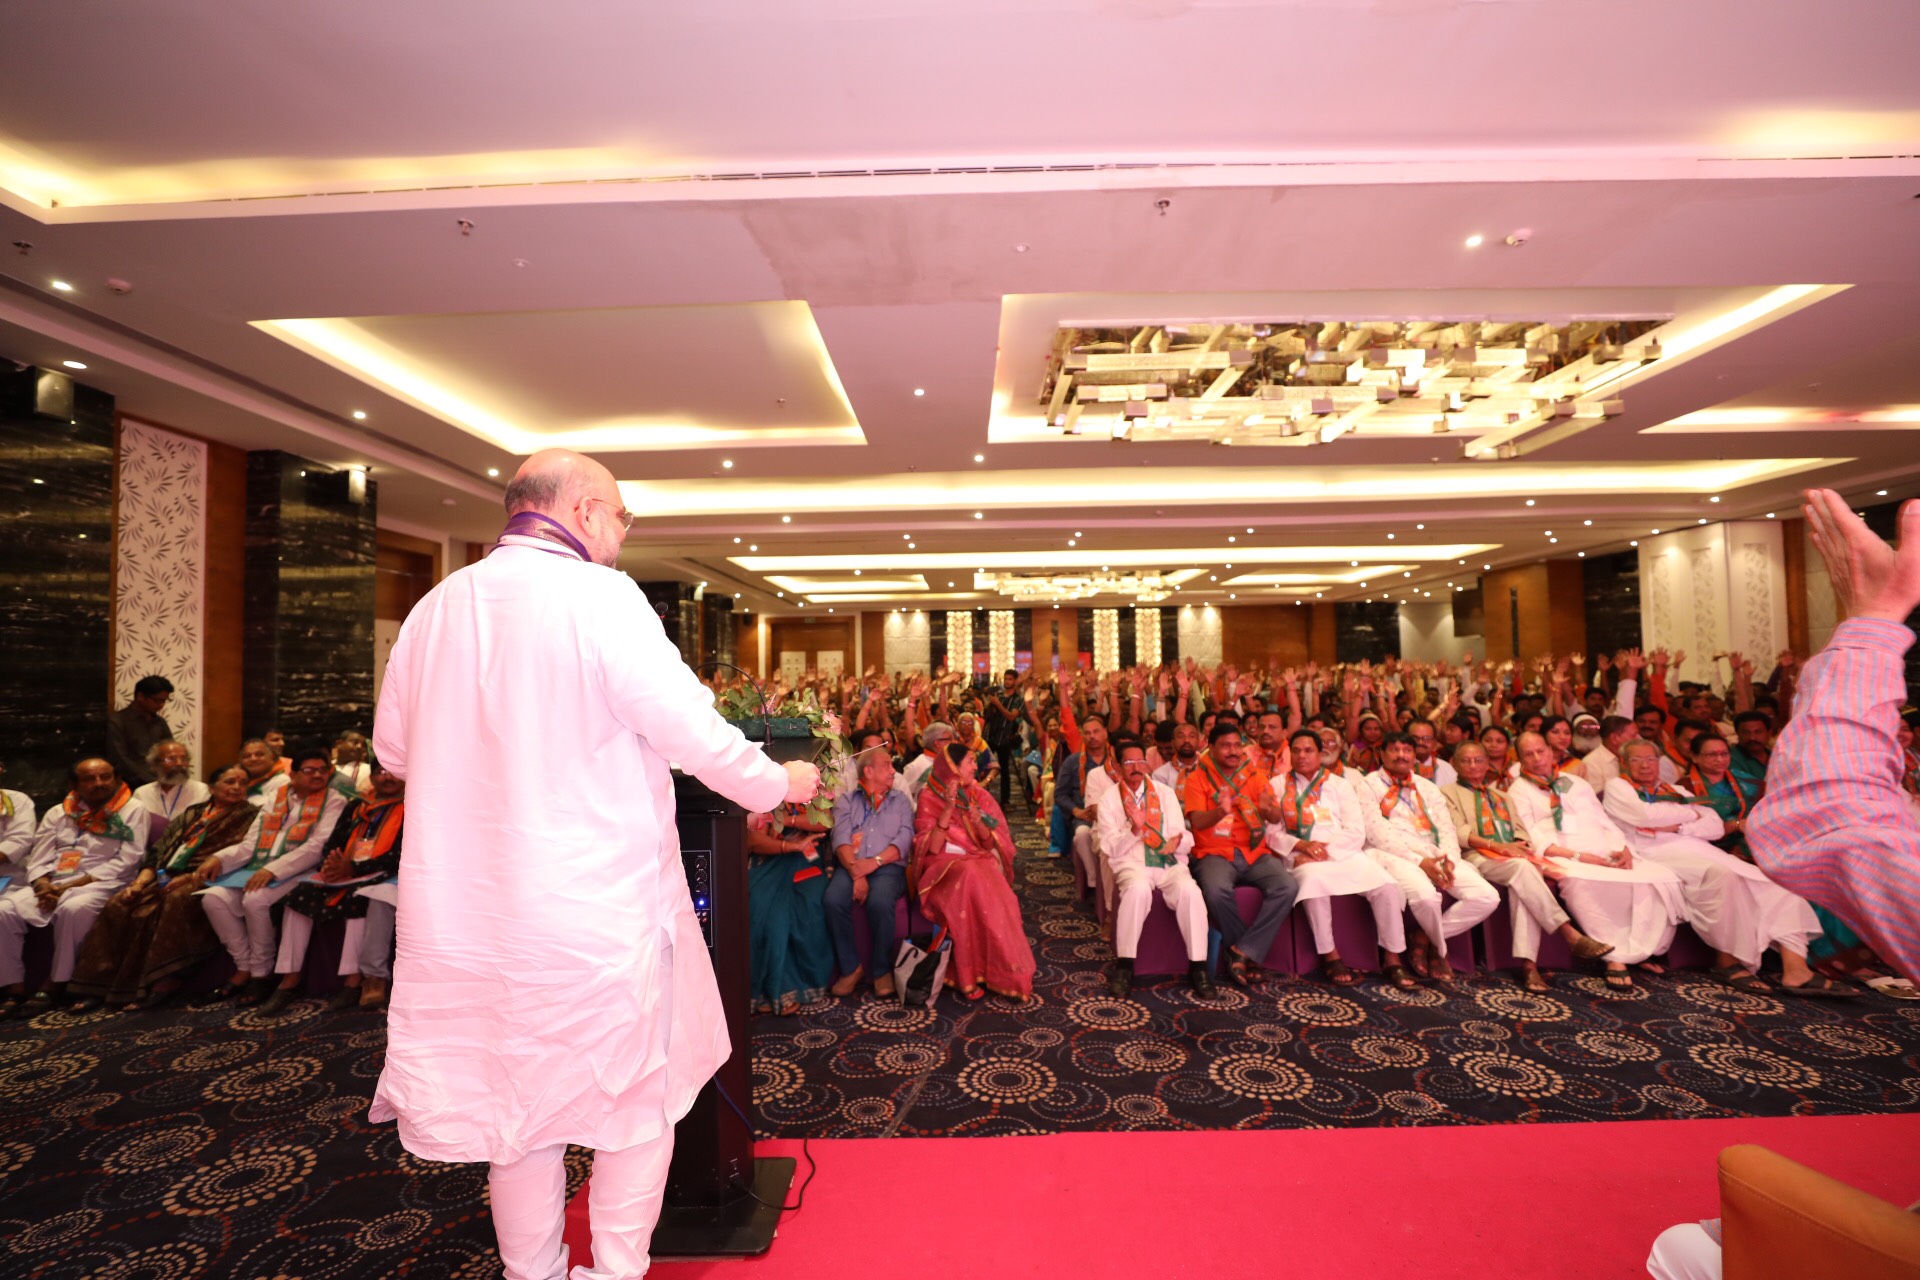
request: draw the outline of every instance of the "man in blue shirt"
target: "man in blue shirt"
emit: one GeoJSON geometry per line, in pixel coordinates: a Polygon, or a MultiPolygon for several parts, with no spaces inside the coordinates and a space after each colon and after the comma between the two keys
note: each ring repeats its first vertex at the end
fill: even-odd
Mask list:
{"type": "Polygon", "coordinates": [[[895,993],[891,969],[894,954],[896,905],[906,890],[905,864],[913,842],[914,812],[912,802],[894,787],[894,764],[883,745],[872,745],[857,755],[858,785],[834,801],[832,845],[839,866],[825,890],[824,907],[841,977],[830,988],[835,997],[853,995],[864,977],[853,937],[854,905],[863,903],[868,921],[875,994],[884,997],[895,993]]]}

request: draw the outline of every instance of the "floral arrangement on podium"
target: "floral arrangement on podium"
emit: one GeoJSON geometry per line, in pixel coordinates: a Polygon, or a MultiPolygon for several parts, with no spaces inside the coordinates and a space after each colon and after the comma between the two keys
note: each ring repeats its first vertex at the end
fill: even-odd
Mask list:
{"type": "Polygon", "coordinates": [[[750,741],[762,742],[768,755],[777,761],[805,760],[819,767],[822,786],[806,811],[809,819],[819,825],[832,824],[832,802],[851,763],[839,716],[822,708],[813,690],[771,696],[745,681],[715,695],[716,710],[750,741]]]}

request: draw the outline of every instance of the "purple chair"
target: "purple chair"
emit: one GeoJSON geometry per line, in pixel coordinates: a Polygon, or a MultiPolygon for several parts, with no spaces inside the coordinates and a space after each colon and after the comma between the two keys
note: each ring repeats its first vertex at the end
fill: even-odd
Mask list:
{"type": "Polygon", "coordinates": [[[1673,943],[1666,956],[1667,966],[1671,969],[1689,968],[1710,969],[1714,961],[1714,951],[1687,924],[1683,923],[1677,927],[1673,943]]]}
{"type": "MultiPolygon", "coordinates": [[[[1358,894],[1333,896],[1331,903],[1334,944],[1349,967],[1362,971],[1377,971],[1380,966],[1379,942],[1371,910],[1366,900],[1358,894]]],[[[1294,973],[1311,974],[1318,970],[1320,962],[1310,925],[1302,917],[1293,928],[1294,948],[1294,973]]],[[[1477,967],[1471,930],[1452,938],[1448,948],[1449,961],[1456,970],[1471,972],[1477,967]]],[[[1418,927],[1408,914],[1404,919],[1409,938],[1418,927]]]]}
{"type": "Polygon", "coordinates": [[[1135,966],[1135,976],[1185,975],[1188,963],[1186,946],[1174,914],[1156,892],[1141,932],[1135,966]]]}
{"type": "MultiPolygon", "coordinates": [[[[911,895],[903,894],[896,904],[895,915],[895,940],[908,938],[913,933],[931,933],[935,927],[920,911],[917,902],[911,895]]],[[[870,976],[878,976],[873,966],[871,937],[864,908],[856,908],[853,913],[854,944],[860,961],[870,976]]],[[[886,971],[890,972],[894,958],[886,957],[886,971]]]]}

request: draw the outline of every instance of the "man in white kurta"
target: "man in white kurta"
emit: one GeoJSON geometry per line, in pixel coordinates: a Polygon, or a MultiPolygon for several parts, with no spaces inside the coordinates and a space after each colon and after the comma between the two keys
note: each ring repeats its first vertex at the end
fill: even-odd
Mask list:
{"type": "Polygon", "coordinates": [[[132,793],[117,777],[111,764],[103,759],[88,759],[75,764],[70,795],[41,819],[27,858],[24,877],[0,894],[0,984],[10,992],[3,1000],[9,1014],[24,992],[23,949],[29,928],[52,927],[54,952],[49,988],[25,1003],[23,1014],[37,1013],[50,1005],[55,995],[72,976],[79,947],[103,907],[135,874],[147,850],[147,811],[132,802],[132,793]]]}
{"type": "MultiPolygon", "coordinates": [[[[37,831],[36,812],[32,799],[23,792],[0,788],[0,877],[7,877],[8,884],[0,887],[0,892],[26,883],[26,864],[37,831]]],[[[0,775],[5,771],[0,765],[0,775]]]]}
{"type": "Polygon", "coordinates": [[[1487,918],[1498,906],[1499,894],[1462,856],[1444,798],[1438,787],[1414,773],[1415,747],[1406,734],[1391,734],[1382,743],[1383,768],[1365,777],[1357,789],[1366,821],[1369,852],[1393,878],[1405,896],[1410,911],[1422,931],[1411,943],[1415,972],[1425,966],[1435,982],[1450,983],[1453,973],[1447,953],[1448,942],[1487,918]]]}
{"type": "Polygon", "coordinates": [[[1762,953],[1771,946],[1781,956],[1783,989],[1794,995],[1842,996],[1846,989],[1813,973],[1806,961],[1807,944],[1823,931],[1809,903],[1768,879],[1758,867],[1709,843],[1725,834],[1721,818],[1710,806],[1693,803],[1690,793],[1660,781],[1660,753],[1652,744],[1636,739],[1623,746],[1623,776],[1610,782],[1602,799],[1637,855],[1671,869],[1682,881],[1688,923],[1717,954],[1711,975],[1730,986],[1758,993],[1773,989],[1756,974],[1762,953]]]}
{"type": "Polygon", "coordinates": [[[711,694],[684,664],[634,580],[613,567],[630,518],[607,469],[577,454],[551,449],[531,456],[507,489],[508,530],[487,558],[447,577],[412,610],[389,657],[375,723],[375,755],[408,785],[406,873],[399,880],[398,934],[387,1055],[370,1116],[398,1119],[403,1146],[425,1160],[489,1162],[492,1210],[507,1280],[555,1280],[564,1274],[565,1144],[597,1151],[590,1195],[594,1267],[573,1269],[576,1280],[644,1275],[671,1154],[672,1127],[730,1049],[720,998],[680,861],[670,767],[677,766],[752,813],[809,800],[819,784],[811,764],[776,765],[715,714],[711,694]]]}
{"type": "Polygon", "coordinates": [[[1116,895],[1113,944],[1116,960],[1109,979],[1109,991],[1119,999],[1129,995],[1139,940],[1156,892],[1174,913],[1187,950],[1190,986],[1205,999],[1217,995],[1206,969],[1208,926],[1204,897],[1186,865],[1194,841],[1185,821],[1179,798],[1170,788],[1150,778],[1144,746],[1137,739],[1124,739],[1115,744],[1122,778],[1106,789],[1094,808],[1101,852],[1108,866],[1116,895]]]}
{"type": "Polygon", "coordinates": [[[186,809],[211,797],[211,787],[192,776],[192,756],[185,744],[168,739],[155,744],[147,753],[147,762],[156,779],[137,787],[133,793],[134,802],[147,810],[152,817],[149,833],[153,843],[172,821],[186,809]]]}
{"type": "Polygon", "coordinates": [[[1520,748],[1525,764],[1507,791],[1520,829],[1530,846],[1555,863],[1561,873],[1557,885],[1563,901],[1586,934],[1614,948],[1606,957],[1608,986],[1631,991],[1631,981],[1622,966],[1645,962],[1669,949],[1677,924],[1685,917],[1680,881],[1668,868],[1635,858],[1623,833],[1608,816],[1593,788],[1569,771],[1553,772],[1554,751],[1539,734],[1522,734],[1520,748]]]}
{"type": "Polygon", "coordinates": [[[1333,928],[1331,898],[1344,895],[1363,895],[1372,911],[1387,973],[1403,968],[1405,896],[1387,870],[1367,854],[1365,820],[1361,802],[1346,780],[1321,766],[1321,742],[1314,730],[1302,729],[1291,735],[1288,772],[1270,783],[1283,820],[1267,827],[1266,842],[1291,865],[1299,887],[1295,900],[1305,911],[1326,976],[1337,985],[1352,985],[1358,978],[1337,950],[1333,928]]]}
{"type": "Polygon", "coordinates": [[[348,801],[331,783],[335,771],[327,748],[312,745],[296,748],[287,785],[272,792],[240,842],[214,853],[222,877],[246,869],[252,872],[241,885],[208,887],[199,897],[210,924],[227,950],[235,968],[231,979],[199,1002],[210,1003],[237,996],[242,1004],[260,1003],[269,997],[279,945],[272,909],[308,874],[319,867],[327,843],[348,801]]]}

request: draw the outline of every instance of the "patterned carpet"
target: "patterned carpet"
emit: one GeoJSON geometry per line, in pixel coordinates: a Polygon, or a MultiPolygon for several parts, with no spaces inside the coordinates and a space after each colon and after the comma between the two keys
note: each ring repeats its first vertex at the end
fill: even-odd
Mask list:
{"type": "MultiPolygon", "coordinates": [[[[915,1011],[872,999],[819,1002],[796,1017],[754,1020],[754,1104],[767,1136],[997,1135],[1076,1130],[1277,1128],[1920,1111],[1920,1008],[1876,997],[1833,1005],[1742,995],[1690,974],[1659,982],[1627,1001],[1604,998],[1593,978],[1564,979],[1551,996],[1528,996],[1507,980],[1478,980],[1450,1002],[1425,989],[1404,995],[1370,982],[1342,991],[1304,980],[1204,1004],[1175,981],[1138,989],[1134,1002],[1110,1000],[1102,987],[1107,948],[1061,862],[1022,856],[1020,894],[1040,965],[1035,1003],[1021,1010],[995,999],[915,1011]]],[[[0,1025],[0,1276],[25,1280],[187,1280],[191,1277],[449,1280],[498,1276],[480,1166],[426,1164],[403,1153],[393,1129],[364,1119],[386,1039],[378,1014],[327,1014],[311,999],[271,1017],[228,1010],[73,1015],[58,1011],[0,1025]]],[[[585,1178],[586,1153],[571,1153],[571,1185],[585,1178]]]]}
{"type": "Polygon", "coordinates": [[[1742,994],[1694,972],[1638,981],[1631,998],[1612,998],[1596,976],[1557,974],[1552,994],[1527,994],[1507,976],[1472,980],[1450,999],[1427,987],[1405,993],[1371,980],[1347,989],[1291,977],[1252,994],[1223,985],[1218,1001],[1201,1001],[1178,979],[1135,989],[1133,1000],[1113,1000],[1104,989],[1104,966],[1111,954],[1088,904],[1076,900],[1067,863],[1036,856],[1045,839],[1020,823],[1019,894],[1038,965],[1034,1003],[1023,1009],[993,998],[971,1006],[945,995],[933,1011],[874,1000],[823,1000],[788,1018],[760,1017],[753,1021],[755,1107],[764,1136],[982,1136],[1082,1130],[1282,1128],[1874,1113],[1920,1110],[1920,1005],[1873,996],[1842,1003],[1742,994]]]}

